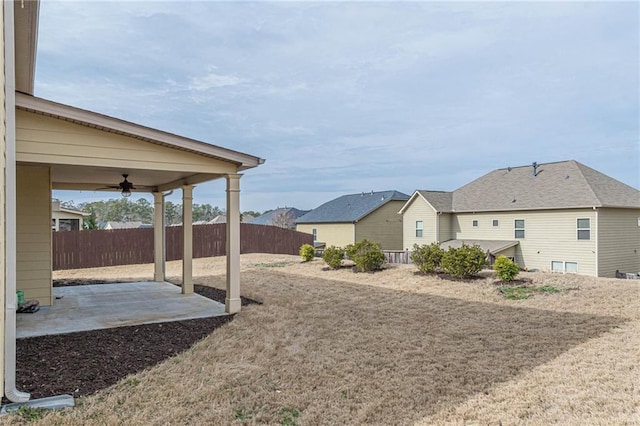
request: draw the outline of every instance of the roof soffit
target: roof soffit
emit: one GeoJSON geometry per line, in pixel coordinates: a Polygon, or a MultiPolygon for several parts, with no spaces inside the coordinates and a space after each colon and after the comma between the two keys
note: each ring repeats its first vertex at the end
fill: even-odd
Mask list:
{"type": "Polygon", "coordinates": [[[15,0],[13,5],[14,11],[15,77],[15,86],[18,91],[30,94],[34,94],[34,86],[38,31],[39,7],[39,0],[25,1],[15,0]]]}

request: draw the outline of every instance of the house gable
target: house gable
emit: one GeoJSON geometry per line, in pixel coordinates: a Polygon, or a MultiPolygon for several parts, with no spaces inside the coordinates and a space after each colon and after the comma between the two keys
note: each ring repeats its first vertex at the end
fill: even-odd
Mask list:
{"type": "Polygon", "coordinates": [[[60,164],[79,166],[110,167],[125,169],[180,171],[188,170],[195,173],[231,173],[236,171],[236,164],[221,161],[127,137],[106,132],[53,118],[18,110],[16,120],[17,134],[16,151],[17,161],[25,163],[60,164]]]}

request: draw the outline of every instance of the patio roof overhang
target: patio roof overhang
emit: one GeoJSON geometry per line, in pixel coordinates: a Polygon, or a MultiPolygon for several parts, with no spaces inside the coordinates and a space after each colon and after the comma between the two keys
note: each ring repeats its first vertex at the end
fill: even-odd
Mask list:
{"type": "Polygon", "coordinates": [[[22,133],[30,133],[21,137],[21,127],[18,123],[18,148],[17,159],[19,164],[34,163],[46,164],[51,167],[52,188],[66,190],[115,190],[107,188],[120,182],[123,174],[127,174],[136,187],[132,192],[160,192],[176,189],[186,185],[193,185],[219,178],[229,173],[237,173],[263,164],[265,160],[258,157],[96,113],[21,93],[16,93],[16,106],[19,121],[22,116],[34,121],[40,116],[42,123],[38,129],[30,125],[23,126],[22,133]],[[71,136],[82,132],[85,139],[97,138],[93,151],[87,154],[81,153],[66,140],[44,140],[41,133],[51,130],[61,133],[55,126],[60,126],[71,136]],[[144,158],[136,159],[130,150],[145,150],[164,157],[155,162],[144,158]],[[104,153],[92,152],[104,148],[104,153]]]}

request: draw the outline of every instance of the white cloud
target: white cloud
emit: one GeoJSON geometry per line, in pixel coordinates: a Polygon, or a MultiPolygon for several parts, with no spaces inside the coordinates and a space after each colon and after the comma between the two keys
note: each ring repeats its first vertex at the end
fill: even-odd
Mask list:
{"type": "Polygon", "coordinates": [[[244,80],[235,76],[229,75],[222,75],[211,72],[203,76],[191,78],[190,84],[189,84],[187,89],[199,91],[207,91],[213,89],[232,86],[236,86],[242,84],[244,80]]]}
{"type": "Polygon", "coordinates": [[[257,197],[253,209],[264,210],[296,196],[320,204],[329,194],[370,189],[453,189],[496,167],[572,158],[638,187],[640,116],[640,24],[638,3],[564,3],[304,2],[53,2],[42,1],[36,94],[267,158],[267,163],[243,177],[243,204],[257,197]]]}

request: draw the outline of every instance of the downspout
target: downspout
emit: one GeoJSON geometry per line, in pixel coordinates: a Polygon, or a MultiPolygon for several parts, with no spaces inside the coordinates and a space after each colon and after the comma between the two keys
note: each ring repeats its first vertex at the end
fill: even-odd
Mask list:
{"type": "Polygon", "coordinates": [[[599,225],[598,218],[599,220],[598,209],[594,205],[593,209],[595,213],[595,253],[595,276],[598,277],[599,275],[599,225]]]}
{"type": "Polygon", "coordinates": [[[30,394],[17,390],[16,385],[16,261],[16,159],[15,84],[14,1],[4,1],[4,19],[5,89],[5,110],[6,114],[5,135],[6,163],[5,174],[5,246],[6,250],[5,275],[5,316],[4,347],[5,357],[4,361],[5,387],[5,395],[11,402],[27,402],[30,398],[30,394]]]}
{"type": "Polygon", "coordinates": [[[442,212],[437,211],[439,212],[436,212],[435,221],[435,229],[436,233],[435,238],[435,242],[439,244],[440,242],[440,217],[442,213],[442,212]]]}

